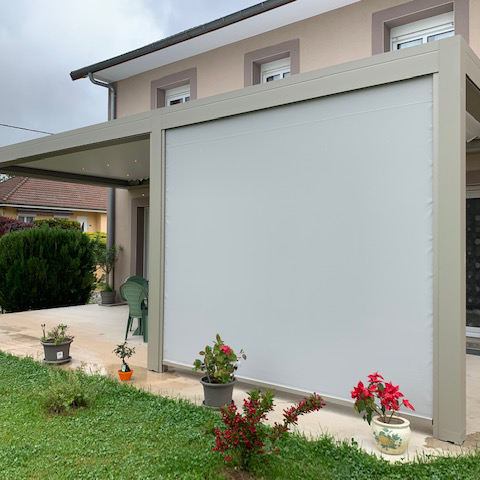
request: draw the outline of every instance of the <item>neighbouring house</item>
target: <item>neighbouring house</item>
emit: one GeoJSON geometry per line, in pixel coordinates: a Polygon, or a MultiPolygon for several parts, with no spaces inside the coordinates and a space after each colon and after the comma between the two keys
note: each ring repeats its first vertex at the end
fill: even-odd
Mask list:
{"type": "Polygon", "coordinates": [[[17,176],[0,182],[0,216],[13,218],[28,222],[39,220],[55,218],[78,221],[81,225],[84,232],[106,231],[107,188],[93,185],[77,184],[34,178],[23,177],[17,176]]]}
{"type": "Polygon", "coordinates": [[[109,187],[110,240],[125,247],[114,276],[117,288],[129,275],[140,274],[149,277],[149,325],[148,368],[159,372],[166,367],[189,368],[196,354],[217,332],[249,355],[238,376],[256,384],[294,392],[317,391],[331,402],[351,406],[350,387],[369,372],[379,370],[400,384],[417,408],[413,419],[430,427],[437,438],[462,444],[466,430],[466,335],[480,336],[476,315],[480,273],[480,64],[480,0],[267,0],[244,10],[71,73],[72,80],[84,78],[109,89],[110,122],[0,148],[0,172],[76,181],[109,187]]]}

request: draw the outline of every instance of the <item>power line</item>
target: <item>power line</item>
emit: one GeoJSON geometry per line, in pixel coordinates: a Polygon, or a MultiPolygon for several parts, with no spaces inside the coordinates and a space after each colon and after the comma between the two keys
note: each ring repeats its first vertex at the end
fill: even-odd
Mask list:
{"type": "Polygon", "coordinates": [[[53,135],[53,133],[49,132],[32,129],[22,127],[6,124],[0,123],[0,126],[17,129],[34,132],[39,133],[47,134],[49,135],[53,135]]]}

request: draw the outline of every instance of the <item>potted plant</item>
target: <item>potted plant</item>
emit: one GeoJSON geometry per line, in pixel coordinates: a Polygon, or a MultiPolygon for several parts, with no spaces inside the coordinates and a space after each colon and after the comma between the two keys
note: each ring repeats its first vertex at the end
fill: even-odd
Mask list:
{"type": "Polygon", "coordinates": [[[68,328],[67,325],[59,324],[46,334],[45,331],[46,324],[41,324],[43,334],[41,338],[41,344],[43,345],[45,358],[44,357],[44,362],[48,364],[62,364],[67,363],[71,360],[70,351],[70,346],[74,337],[67,333],[68,328]]]}
{"type": "Polygon", "coordinates": [[[358,411],[371,426],[373,436],[377,447],[381,452],[389,454],[398,455],[403,454],[407,449],[411,434],[409,421],[395,414],[399,409],[402,403],[406,408],[414,410],[414,408],[406,398],[402,399],[403,395],[399,390],[399,386],[395,386],[390,382],[386,383],[381,375],[376,372],[368,376],[369,382],[367,387],[360,381],[351,393],[352,398],[355,399],[354,409],[358,411]],[[375,404],[377,399],[379,400],[379,405],[375,404]]]}
{"type": "Polygon", "coordinates": [[[127,341],[123,343],[118,345],[113,352],[122,360],[122,364],[121,368],[118,372],[121,381],[129,381],[133,375],[133,371],[126,362],[125,359],[131,357],[135,352],[135,348],[132,348],[127,345],[127,341]]]}
{"type": "Polygon", "coordinates": [[[93,241],[94,243],[94,251],[96,263],[100,269],[104,272],[105,286],[100,292],[101,300],[101,304],[112,304],[115,302],[116,292],[110,285],[110,275],[118,259],[120,251],[122,250],[122,246],[116,245],[114,244],[107,248],[105,244],[98,234],[93,241]]]}
{"type": "Polygon", "coordinates": [[[193,371],[203,371],[205,375],[200,381],[204,389],[204,406],[211,408],[219,408],[226,404],[230,405],[232,402],[233,389],[236,382],[234,375],[239,363],[240,358],[247,359],[242,349],[237,355],[231,347],[224,344],[219,334],[217,334],[213,347],[207,345],[204,351],[198,353],[203,356],[203,360],[195,359],[193,371]]]}

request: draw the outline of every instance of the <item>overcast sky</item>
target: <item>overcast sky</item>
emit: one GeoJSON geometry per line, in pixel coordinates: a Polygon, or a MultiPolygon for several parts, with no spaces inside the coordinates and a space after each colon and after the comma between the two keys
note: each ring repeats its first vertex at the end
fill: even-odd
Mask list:
{"type": "MultiPolygon", "coordinates": [[[[0,57],[1,61],[0,90],[1,94],[0,123],[55,133],[105,121],[107,117],[107,89],[93,85],[88,79],[72,81],[69,75],[70,71],[113,57],[186,29],[209,21],[258,3],[258,0],[34,0],[0,1],[0,57]]],[[[42,135],[0,126],[0,146],[6,145],[38,137],[42,135]]]]}

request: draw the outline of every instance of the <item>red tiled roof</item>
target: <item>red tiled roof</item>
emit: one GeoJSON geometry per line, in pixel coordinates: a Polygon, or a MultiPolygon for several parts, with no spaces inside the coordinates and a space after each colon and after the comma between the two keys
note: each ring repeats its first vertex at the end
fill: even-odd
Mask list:
{"type": "Polygon", "coordinates": [[[44,206],[62,208],[92,210],[107,210],[107,188],[96,186],[80,184],[75,184],[34,178],[18,177],[14,177],[0,183],[0,204],[6,204],[36,206],[44,206]]]}

